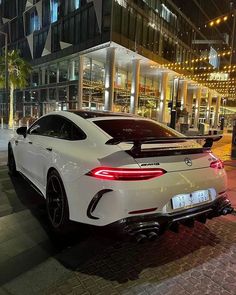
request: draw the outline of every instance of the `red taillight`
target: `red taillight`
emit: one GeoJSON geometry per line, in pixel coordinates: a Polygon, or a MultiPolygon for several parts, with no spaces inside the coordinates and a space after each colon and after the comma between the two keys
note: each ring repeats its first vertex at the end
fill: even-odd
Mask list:
{"type": "Polygon", "coordinates": [[[224,164],[223,161],[219,160],[218,160],[211,162],[210,167],[212,168],[219,169],[223,169],[224,168],[224,164]]]}
{"type": "Polygon", "coordinates": [[[166,173],[166,171],[162,169],[157,169],[153,168],[149,169],[139,168],[123,168],[103,167],[98,167],[93,169],[86,175],[105,180],[117,180],[128,181],[145,180],[161,176],[166,173]]]}

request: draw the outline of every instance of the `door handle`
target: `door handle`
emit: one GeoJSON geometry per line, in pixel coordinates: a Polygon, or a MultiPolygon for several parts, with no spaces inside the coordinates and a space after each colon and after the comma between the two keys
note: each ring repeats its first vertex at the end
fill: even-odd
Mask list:
{"type": "Polygon", "coordinates": [[[30,141],[27,143],[32,144],[34,143],[30,141]]]}
{"type": "Polygon", "coordinates": [[[48,148],[50,147],[46,148],[46,150],[51,151],[52,151],[52,148],[48,148]]]}

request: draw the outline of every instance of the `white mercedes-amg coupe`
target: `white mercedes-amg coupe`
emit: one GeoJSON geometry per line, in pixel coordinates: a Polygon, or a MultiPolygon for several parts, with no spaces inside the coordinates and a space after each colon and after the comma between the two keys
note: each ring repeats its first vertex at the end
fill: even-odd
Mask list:
{"type": "Polygon", "coordinates": [[[126,114],[106,112],[93,112],[81,110],[53,112],[42,117],[32,124],[29,129],[22,127],[17,129],[17,135],[9,141],[8,156],[8,163],[10,175],[15,175],[19,172],[30,181],[39,192],[45,197],[49,219],[54,229],[63,231],[71,220],[72,221],[99,226],[109,225],[114,223],[123,226],[124,230],[135,236],[140,240],[147,237],[154,238],[165,228],[175,228],[180,221],[188,225],[193,225],[195,219],[204,223],[206,219],[232,212],[232,208],[227,196],[227,180],[222,161],[212,154],[210,148],[213,141],[219,139],[219,136],[194,137],[187,137],[155,121],[137,116],[126,114]],[[204,145],[199,144],[200,140],[204,145]]]}

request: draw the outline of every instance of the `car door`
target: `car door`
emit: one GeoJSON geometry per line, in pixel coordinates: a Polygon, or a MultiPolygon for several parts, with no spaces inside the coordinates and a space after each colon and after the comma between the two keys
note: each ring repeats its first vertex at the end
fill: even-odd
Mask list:
{"type": "Polygon", "coordinates": [[[31,162],[34,168],[30,167],[31,169],[31,174],[33,174],[34,180],[40,188],[45,189],[47,172],[50,167],[54,166],[53,160],[57,155],[60,135],[60,131],[63,124],[63,117],[54,114],[52,115],[47,115],[43,121],[42,121],[38,132],[37,128],[29,132],[32,143],[34,153],[31,162]]]}
{"type": "Polygon", "coordinates": [[[35,122],[35,124],[31,126],[26,137],[26,147],[28,150],[24,152],[24,167],[26,176],[32,181],[43,191],[46,186],[46,182],[47,172],[50,167],[55,167],[58,158],[59,159],[65,161],[67,156],[66,154],[70,146],[71,141],[84,139],[86,136],[79,127],[77,127],[74,123],[60,115],[52,114],[54,115],[48,115],[35,122]]]}
{"type": "Polygon", "coordinates": [[[49,159],[45,158],[46,157],[41,157],[41,161],[44,163],[38,161],[39,156],[38,156],[41,150],[46,144],[46,138],[49,133],[50,126],[51,116],[45,116],[36,121],[29,129],[20,149],[21,159],[21,164],[23,172],[29,179],[37,185],[38,183],[38,176],[40,168],[40,165],[44,165],[49,159]]]}
{"type": "Polygon", "coordinates": [[[35,165],[37,165],[37,169],[35,171],[35,178],[37,182],[41,187],[45,188],[46,184],[46,180],[47,172],[50,167],[53,167],[57,169],[61,169],[61,163],[66,163],[67,159],[67,153],[70,148],[70,141],[79,138],[80,140],[83,135],[78,131],[76,134],[77,129],[75,125],[71,121],[64,117],[56,114],[48,116],[49,120],[46,127],[44,129],[42,136],[38,137],[34,140],[34,145],[37,150],[34,156],[35,165]]]}

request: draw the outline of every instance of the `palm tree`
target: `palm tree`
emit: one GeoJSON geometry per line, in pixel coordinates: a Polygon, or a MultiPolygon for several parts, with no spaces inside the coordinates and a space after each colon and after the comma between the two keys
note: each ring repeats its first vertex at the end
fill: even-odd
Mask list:
{"type": "MultiPolygon", "coordinates": [[[[10,92],[9,113],[9,120],[8,124],[9,128],[13,128],[14,108],[14,90],[18,89],[22,89],[26,87],[28,83],[28,79],[30,75],[31,71],[31,67],[29,63],[22,59],[18,50],[13,50],[8,52],[8,70],[9,86],[10,92]]],[[[5,77],[5,58],[4,56],[0,56],[0,87],[4,87],[5,77]]]]}

